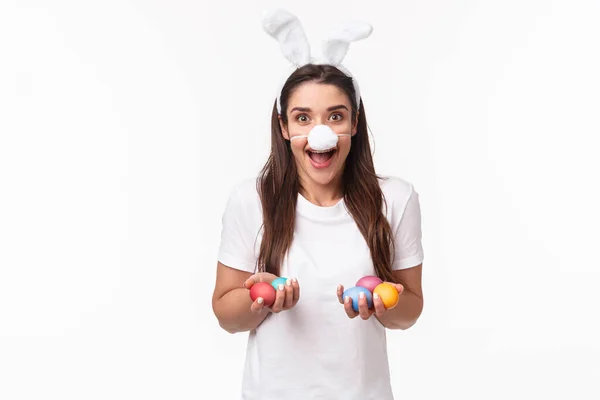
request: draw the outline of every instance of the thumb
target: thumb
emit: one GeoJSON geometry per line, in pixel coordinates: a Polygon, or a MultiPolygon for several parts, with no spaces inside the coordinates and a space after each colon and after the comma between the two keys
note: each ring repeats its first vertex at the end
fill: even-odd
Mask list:
{"type": "Polygon", "coordinates": [[[386,282],[388,281],[384,282],[387,283],[395,287],[399,294],[401,294],[404,290],[405,289],[403,285],[398,283],[392,282],[386,282]]]}
{"type": "Polygon", "coordinates": [[[260,282],[260,278],[255,274],[246,279],[242,285],[244,288],[249,289],[256,283],[260,282]]]}

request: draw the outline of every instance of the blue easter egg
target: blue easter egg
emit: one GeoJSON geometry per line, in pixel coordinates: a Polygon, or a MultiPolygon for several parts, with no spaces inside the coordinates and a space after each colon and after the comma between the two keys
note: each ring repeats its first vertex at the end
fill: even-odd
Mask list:
{"type": "Polygon", "coordinates": [[[279,277],[272,281],[271,284],[276,290],[278,290],[278,286],[281,284],[285,285],[287,280],[287,278],[283,277],[279,277]]]}
{"type": "Polygon", "coordinates": [[[364,293],[369,308],[373,307],[373,301],[371,292],[367,289],[359,286],[355,286],[348,289],[344,291],[342,299],[343,297],[344,301],[346,297],[350,297],[352,300],[352,304],[354,311],[359,312],[359,294],[364,293]]]}

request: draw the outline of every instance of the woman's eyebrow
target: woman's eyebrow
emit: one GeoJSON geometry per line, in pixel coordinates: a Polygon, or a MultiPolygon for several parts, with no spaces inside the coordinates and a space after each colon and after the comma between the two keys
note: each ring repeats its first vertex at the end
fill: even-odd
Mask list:
{"type": "MultiPolygon", "coordinates": [[[[306,107],[294,107],[290,112],[290,113],[295,111],[308,112],[312,112],[312,110],[310,108],[306,107]]],[[[344,105],[338,105],[327,108],[327,111],[333,111],[339,109],[344,109],[348,110],[348,108],[344,105]]]]}

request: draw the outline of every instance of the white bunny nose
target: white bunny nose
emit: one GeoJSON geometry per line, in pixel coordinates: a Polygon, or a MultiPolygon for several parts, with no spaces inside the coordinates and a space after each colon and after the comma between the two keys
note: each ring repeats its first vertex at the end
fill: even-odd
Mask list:
{"type": "Polygon", "coordinates": [[[338,135],[335,134],[329,126],[325,125],[315,125],[311,130],[308,135],[308,142],[311,148],[311,149],[320,151],[332,149],[337,146],[338,140],[338,135]]]}
{"type": "Polygon", "coordinates": [[[302,138],[307,138],[309,144],[312,150],[321,151],[326,151],[332,149],[337,145],[339,136],[344,136],[351,137],[351,133],[338,134],[334,133],[332,129],[329,126],[321,124],[322,125],[315,125],[307,135],[296,135],[291,137],[290,141],[302,138]]]}

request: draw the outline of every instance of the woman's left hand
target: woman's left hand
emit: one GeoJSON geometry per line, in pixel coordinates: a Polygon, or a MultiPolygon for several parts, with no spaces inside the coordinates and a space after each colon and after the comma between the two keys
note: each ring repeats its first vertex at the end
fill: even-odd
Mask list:
{"type": "MultiPolygon", "coordinates": [[[[344,305],[345,311],[349,318],[353,318],[360,316],[363,320],[367,320],[374,314],[379,318],[383,317],[386,312],[394,308],[395,306],[388,309],[387,310],[381,298],[376,294],[373,295],[373,307],[369,309],[367,300],[363,293],[360,293],[358,303],[359,312],[354,311],[352,304],[352,300],[350,297],[342,298],[344,290],[344,286],[339,285],[337,289],[337,294],[339,302],[344,305]]],[[[395,287],[400,295],[401,295],[404,289],[402,285],[391,282],[384,282],[390,284],[395,287]]]]}

